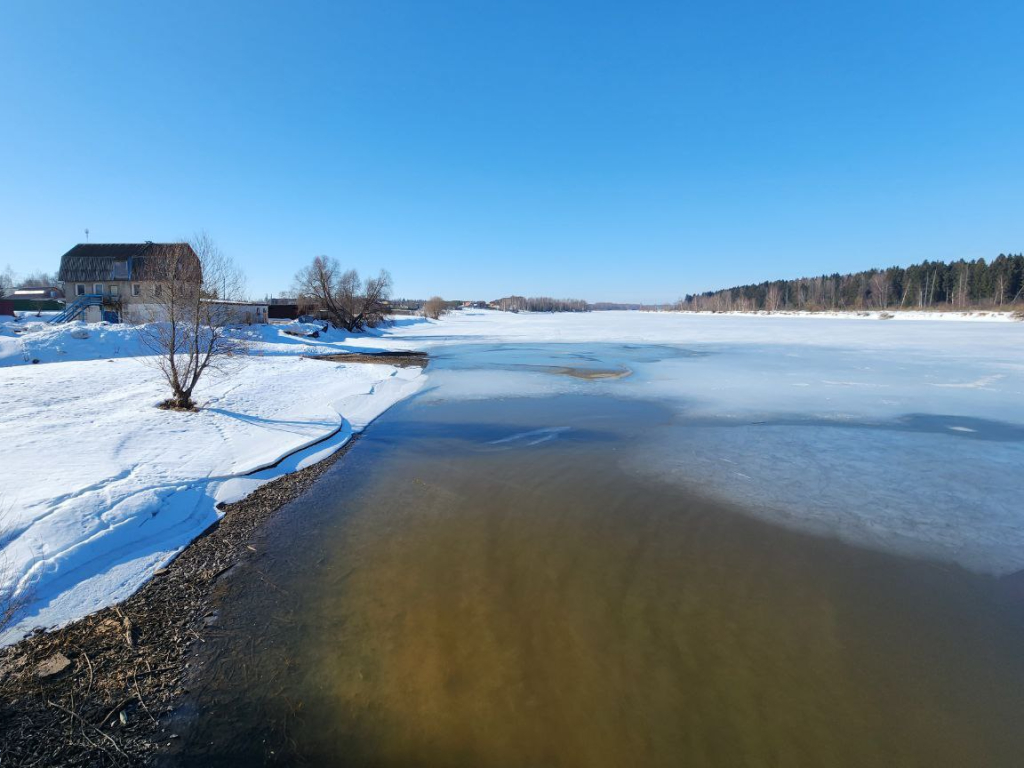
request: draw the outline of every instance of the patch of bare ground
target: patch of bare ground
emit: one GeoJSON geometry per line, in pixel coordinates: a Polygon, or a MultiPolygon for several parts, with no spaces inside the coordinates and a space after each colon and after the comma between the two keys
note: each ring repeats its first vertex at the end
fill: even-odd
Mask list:
{"type": "Polygon", "coordinates": [[[587,380],[619,379],[631,376],[632,372],[629,368],[622,367],[615,369],[595,369],[566,367],[552,368],[552,372],[557,374],[587,380]]]}
{"type": "Polygon", "coordinates": [[[427,353],[414,351],[395,351],[393,352],[365,353],[351,353],[324,355],[308,356],[311,360],[323,360],[344,363],[357,363],[386,364],[401,367],[426,367],[429,360],[427,353]]]}
{"type": "Polygon", "coordinates": [[[39,632],[0,652],[0,766],[132,766],[149,764],[160,746],[175,738],[160,721],[173,709],[182,693],[189,647],[213,629],[207,627],[211,594],[218,579],[240,560],[256,552],[251,543],[258,527],[283,505],[299,496],[355,443],[355,435],[344,448],[319,463],[266,484],[240,502],[224,506],[224,517],[128,599],[52,632],[39,632]]]}

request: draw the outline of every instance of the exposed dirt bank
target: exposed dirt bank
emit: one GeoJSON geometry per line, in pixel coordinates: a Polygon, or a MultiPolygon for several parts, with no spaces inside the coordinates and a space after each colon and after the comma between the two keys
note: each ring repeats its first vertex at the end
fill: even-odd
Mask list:
{"type": "Polygon", "coordinates": [[[344,363],[357,363],[386,364],[401,367],[426,367],[429,360],[427,353],[412,351],[396,351],[392,352],[366,353],[351,353],[326,355],[306,356],[310,359],[344,363]]]}
{"type": "MultiPolygon", "coordinates": [[[[181,693],[189,645],[203,639],[210,594],[218,578],[243,558],[256,551],[250,544],[258,527],[283,505],[300,495],[356,442],[356,435],[339,451],[319,463],[266,484],[242,501],[224,506],[224,517],[125,602],[98,612],[56,631],[36,634],[0,651],[0,766],[127,766],[148,764],[158,746],[175,737],[161,727],[160,718],[174,708],[181,693]]],[[[345,355],[348,362],[367,362],[345,355]]]]}

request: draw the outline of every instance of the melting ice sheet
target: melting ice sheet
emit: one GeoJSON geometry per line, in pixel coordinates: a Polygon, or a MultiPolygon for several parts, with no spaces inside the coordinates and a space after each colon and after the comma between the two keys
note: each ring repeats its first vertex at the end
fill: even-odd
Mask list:
{"type": "Polygon", "coordinates": [[[550,441],[557,438],[561,433],[569,431],[572,427],[552,427],[516,433],[506,437],[490,441],[488,445],[503,446],[522,446],[520,445],[530,446],[539,445],[550,441]]]}
{"type": "MultiPolygon", "coordinates": [[[[956,563],[976,571],[1001,575],[1024,568],[1024,512],[1018,496],[1024,471],[1024,354],[1015,336],[1009,346],[981,348],[954,345],[938,327],[932,336],[909,333],[907,343],[872,343],[870,334],[860,343],[846,335],[836,344],[759,342],[624,344],[597,343],[464,345],[436,351],[429,399],[468,399],[586,393],[652,400],[672,408],[672,422],[645,435],[622,459],[631,470],[671,479],[738,503],[753,514],[798,529],[835,537],[864,546],[956,563]],[[577,371],[628,371],[628,376],[613,378],[566,373],[567,367],[577,371]]],[[[509,437],[506,446],[529,446],[558,436],[551,430],[509,437]]]]}

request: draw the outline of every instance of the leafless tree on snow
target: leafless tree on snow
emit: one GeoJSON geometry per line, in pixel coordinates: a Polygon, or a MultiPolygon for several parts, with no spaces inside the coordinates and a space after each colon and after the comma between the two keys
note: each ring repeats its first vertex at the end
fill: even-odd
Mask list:
{"type": "Polygon", "coordinates": [[[229,334],[230,308],[216,301],[241,299],[245,278],[232,260],[226,256],[205,232],[189,240],[146,256],[139,279],[149,294],[144,301],[150,315],[138,331],[141,343],[154,354],[154,363],[170,387],[171,397],[164,403],[165,407],[187,410],[195,409],[193,393],[203,374],[209,370],[223,367],[229,360],[244,351],[244,342],[229,334]]]}
{"type": "Polygon", "coordinates": [[[386,270],[381,270],[378,276],[363,281],[354,269],[342,271],[337,259],[320,255],[295,275],[295,290],[301,308],[323,310],[333,325],[351,332],[357,332],[387,323],[390,309],[391,276],[386,270]]]}

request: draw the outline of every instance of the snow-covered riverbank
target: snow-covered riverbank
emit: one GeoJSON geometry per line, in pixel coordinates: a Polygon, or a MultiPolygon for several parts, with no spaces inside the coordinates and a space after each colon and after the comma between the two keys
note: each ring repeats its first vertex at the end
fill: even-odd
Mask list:
{"type": "Polygon", "coordinates": [[[828,318],[847,319],[917,321],[921,320],[963,322],[1013,322],[1022,320],[1019,312],[1003,310],[911,310],[893,309],[877,310],[831,310],[809,311],[804,310],[750,311],[725,311],[721,312],[701,311],[686,311],[679,314],[734,316],[749,316],[783,318],[828,318]]]}
{"type": "MultiPolygon", "coordinates": [[[[59,328],[46,327],[1,339],[0,400],[5,405],[0,486],[4,534],[2,563],[4,582],[30,601],[18,623],[2,638],[9,642],[36,626],[57,626],[129,596],[157,569],[217,519],[216,503],[238,499],[268,480],[311,464],[331,453],[397,401],[419,389],[422,370],[374,364],[343,364],[305,359],[299,354],[317,350],[271,326],[256,330],[250,342],[250,354],[203,378],[197,395],[202,409],[195,413],[168,412],[154,406],[166,397],[166,386],[138,348],[134,331],[126,326],[78,326],[59,328]],[[41,364],[21,364],[26,352],[41,364]]],[[[320,347],[344,352],[345,336],[332,332],[320,347]]]]}

